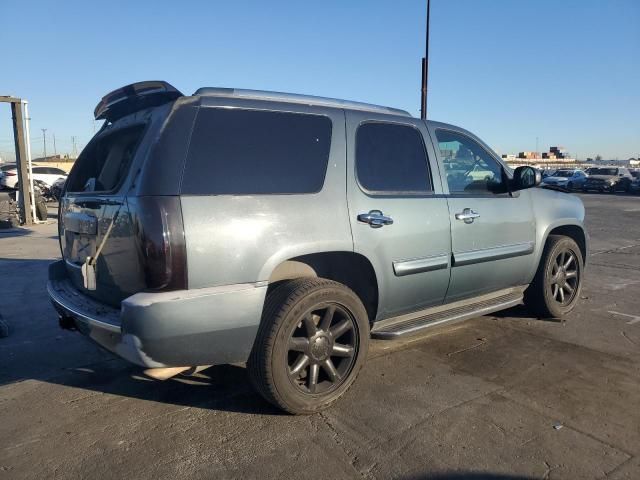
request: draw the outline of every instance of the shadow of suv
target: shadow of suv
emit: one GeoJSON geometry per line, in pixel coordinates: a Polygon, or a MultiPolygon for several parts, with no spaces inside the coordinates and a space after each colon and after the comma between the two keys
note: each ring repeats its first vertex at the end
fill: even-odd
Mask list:
{"type": "Polygon", "coordinates": [[[537,187],[541,176],[529,166],[510,171],[487,145],[470,133],[452,125],[416,119],[402,110],[334,99],[269,92],[204,87],[187,97],[165,82],[141,82],[111,92],[96,106],[95,117],[105,123],[81,154],[69,176],[60,203],[59,229],[63,259],[50,266],[48,290],[64,328],[75,328],[105,348],[161,377],[207,365],[247,362],[252,383],[268,401],[291,413],[311,413],[325,408],[341,396],[353,382],[365,358],[370,337],[391,339],[446,322],[458,321],[524,303],[541,316],[561,316],[570,312],[578,301],[587,249],[583,204],[574,196],[537,187]]]}

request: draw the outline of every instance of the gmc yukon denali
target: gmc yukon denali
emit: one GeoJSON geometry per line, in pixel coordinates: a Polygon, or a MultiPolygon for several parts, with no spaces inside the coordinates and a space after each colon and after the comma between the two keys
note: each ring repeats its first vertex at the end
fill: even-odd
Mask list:
{"type": "Polygon", "coordinates": [[[582,201],[570,194],[539,187],[540,174],[531,167],[518,167],[513,173],[485,143],[464,129],[447,124],[416,119],[403,110],[355,102],[302,95],[222,88],[202,88],[187,97],[166,82],[152,81],[128,85],[105,96],[95,109],[95,118],[105,123],[76,161],[66,184],[59,211],[59,230],[62,259],[50,265],[48,291],[63,328],[75,329],[115,354],[152,372],[182,372],[214,364],[246,363],[253,384],[266,400],[291,413],[313,413],[329,406],[350,388],[364,362],[370,338],[392,339],[438,325],[479,316],[524,303],[538,317],[560,317],[572,311],[579,298],[588,245],[582,201]]]}

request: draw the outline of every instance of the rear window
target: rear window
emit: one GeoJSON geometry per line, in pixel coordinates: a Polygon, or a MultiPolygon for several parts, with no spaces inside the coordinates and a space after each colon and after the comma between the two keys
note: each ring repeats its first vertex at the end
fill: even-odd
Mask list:
{"type": "Polygon", "coordinates": [[[144,131],[144,124],[133,127],[125,128],[106,135],[89,145],[82,153],[76,162],[68,186],[68,192],[106,192],[115,190],[126,176],[128,172],[133,158],[144,131]]]}
{"type": "Polygon", "coordinates": [[[372,193],[387,194],[405,193],[418,194],[430,193],[432,190],[427,156],[421,133],[414,126],[376,122],[363,123],[358,129],[356,136],[356,172],[359,183],[365,190],[372,193]]]}
{"type": "Polygon", "coordinates": [[[182,182],[182,193],[200,195],[295,194],[316,193],[322,189],[326,172],[330,149],[332,124],[328,117],[317,115],[238,109],[201,108],[193,132],[182,182]]]}

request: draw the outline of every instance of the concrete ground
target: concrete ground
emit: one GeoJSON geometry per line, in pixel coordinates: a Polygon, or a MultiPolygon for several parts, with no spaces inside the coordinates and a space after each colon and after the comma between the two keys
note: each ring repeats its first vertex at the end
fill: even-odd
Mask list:
{"type": "Polygon", "coordinates": [[[398,342],[373,342],[369,360],[353,388],[335,407],[325,413],[306,417],[285,416],[265,403],[248,385],[244,368],[235,366],[214,367],[195,377],[158,382],[145,379],[138,369],[97,349],[76,333],[61,331],[45,293],[46,265],[59,255],[55,224],[14,232],[0,232],[0,310],[12,333],[0,341],[0,478],[171,478],[450,478],[534,478],[589,478],[640,479],[640,196],[583,195],[592,247],[582,300],[574,313],[562,322],[536,320],[520,307],[496,316],[483,317],[398,342]]]}

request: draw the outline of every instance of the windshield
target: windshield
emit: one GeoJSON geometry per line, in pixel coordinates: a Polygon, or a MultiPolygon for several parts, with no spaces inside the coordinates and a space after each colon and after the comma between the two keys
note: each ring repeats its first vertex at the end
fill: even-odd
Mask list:
{"type": "Polygon", "coordinates": [[[567,178],[572,177],[574,173],[573,171],[566,171],[560,170],[553,175],[557,177],[562,177],[567,178]]]}
{"type": "Polygon", "coordinates": [[[589,173],[591,175],[617,175],[618,173],[618,169],[616,168],[592,168],[589,173]]]}

